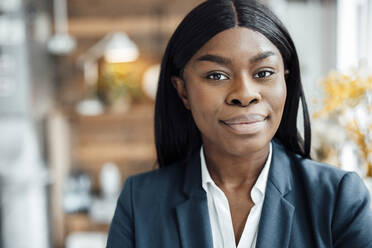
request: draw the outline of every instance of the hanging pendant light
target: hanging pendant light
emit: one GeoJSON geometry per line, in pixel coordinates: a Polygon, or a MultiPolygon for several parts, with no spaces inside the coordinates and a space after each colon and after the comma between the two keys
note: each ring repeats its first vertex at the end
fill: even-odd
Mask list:
{"type": "Polygon", "coordinates": [[[48,42],[48,50],[52,53],[58,55],[63,55],[71,53],[76,47],[76,41],[73,37],[68,34],[67,8],[66,0],[54,0],[53,4],[54,6],[54,13],[55,33],[48,42]]]}
{"type": "Polygon", "coordinates": [[[122,32],[118,32],[116,33],[112,33],[107,35],[103,40],[105,44],[104,55],[106,61],[110,63],[119,63],[130,62],[134,61],[138,58],[139,54],[138,48],[134,42],[130,40],[126,34],[122,32]]]}

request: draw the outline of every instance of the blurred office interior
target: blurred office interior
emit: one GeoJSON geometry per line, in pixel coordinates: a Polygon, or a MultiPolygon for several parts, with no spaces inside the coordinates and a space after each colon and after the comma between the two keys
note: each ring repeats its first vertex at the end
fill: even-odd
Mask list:
{"type": "MultiPolygon", "coordinates": [[[[118,194],[126,176],[156,168],[156,159],[153,132],[153,107],[160,61],[168,39],[186,13],[202,1],[195,0],[0,0],[0,248],[92,248],[105,247],[106,237],[118,194]]],[[[344,169],[357,171],[372,190],[372,70],[372,0],[262,0],[279,16],[288,28],[298,49],[304,86],[312,118],[314,146],[312,152],[314,159],[333,164],[344,169]]]]}

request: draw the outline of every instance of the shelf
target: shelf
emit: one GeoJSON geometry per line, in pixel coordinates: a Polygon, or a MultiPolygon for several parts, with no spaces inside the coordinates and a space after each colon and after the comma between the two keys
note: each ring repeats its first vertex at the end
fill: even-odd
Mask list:
{"type": "Polygon", "coordinates": [[[98,231],[107,233],[109,229],[109,225],[107,224],[101,224],[93,222],[89,217],[89,215],[84,213],[79,213],[75,214],[67,214],[65,215],[66,223],[66,234],[77,232],[98,231]]]}
{"type": "Polygon", "coordinates": [[[101,169],[106,162],[113,162],[117,165],[121,175],[122,185],[128,176],[151,170],[155,168],[156,152],[154,143],[153,120],[153,103],[148,103],[133,105],[127,112],[121,113],[105,112],[104,114],[96,116],[86,116],[80,115],[72,110],[65,110],[61,111],[59,117],[55,118],[50,138],[55,143],[52,149],[56,154],[52,155],[54,163],[51,167],[54,172],[53,175],[57,178],[52,190],[52,198],[54,238],[57,247],[63,247],[67,236],[68,235],[75,232],[108,232],[109,224],[98,224],[91,220],[88,214],[83,213],[75,214],[67,214],[63,212],[62,205],[64,183],[69,173],[74,170],[81,171],[90,174],[92,181],[92,193],[97,194],[101,192],[99,181],[101,169]],[[61,163],[62,158],[65,162],[61,163]]]}

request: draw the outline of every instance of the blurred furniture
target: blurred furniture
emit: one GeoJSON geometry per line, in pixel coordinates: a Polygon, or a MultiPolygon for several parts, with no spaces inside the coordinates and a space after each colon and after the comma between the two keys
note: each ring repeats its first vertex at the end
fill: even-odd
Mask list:
{"type": "Polygon", "coordinates": [[[61,248],[66,246],[66,239],[70,234],[95,232],[100,233],[107,233],[110,223],[97,223],[86,213],[82,212],[69,214],[65,213],[62,206],[64,183],[69,171],[80,170],[89,173],[92,179],[92,194],[99,195],[101,191],[99,183],[99,176],[103,165],[108,162],[114,162],[120,170],[122,182],[130,175],[150,170],[155,167],[155,150],[153,134],[153,103],[146,102],[139,104],[135,104],[125,113],[114,113],[107,111],[101,115],[91,116],[85,116],[77,113],[73,110],[59,110],[52,114],[49,121],[50,162],[53,179],[53,183],[51,191],[52,212],[53,218],[52,228],[54,247],[61,248]]]}

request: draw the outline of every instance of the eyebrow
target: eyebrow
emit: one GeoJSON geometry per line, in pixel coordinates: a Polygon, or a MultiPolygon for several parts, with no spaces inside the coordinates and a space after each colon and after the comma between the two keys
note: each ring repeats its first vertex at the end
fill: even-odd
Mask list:
{"type": "MultiPolygon", "coordinates": [[[[232,63],[233,62],[229,59],[221,56],[209,54],[207,54],[198,58],[197,61],[207,61],[212,62],[223,65],[231,65],[232,63]]],[[[274,52],[270,51],[266,51],[258,54],[248,60],[252,63],[256,63],[265,59],[271,56],[275,56],[276,55],[274,52]]]]}
{"type": "Polygon", "coordinates": [[[271,56],[275,56],[276,54],[274,52],[270,51],[265,51],[267,52],[260,53],[251,58],[250,61],[252,63],[256,63],[265,59],[271,56]]]}
{"type": "Polygon", "coordinates": [[[216,55],[208,54],[207,54],[198,58],[197,61],[207,61],[212,62],[223,65],[231,65],[232,63],[232,61],[230,59],[216,55]]]}

